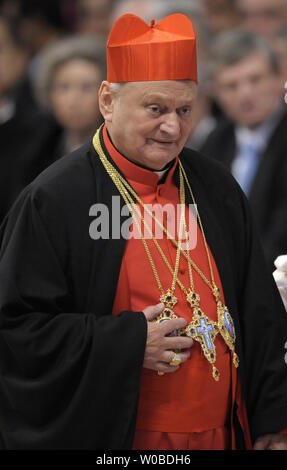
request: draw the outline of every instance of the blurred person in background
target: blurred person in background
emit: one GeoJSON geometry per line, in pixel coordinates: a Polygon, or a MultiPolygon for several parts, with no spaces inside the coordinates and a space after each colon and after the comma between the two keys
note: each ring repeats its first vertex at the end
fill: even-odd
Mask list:
{"type": "Polygon", "coordinates": [[[54,122],[44,113],[40,110],[35,101],[29,80],[26,73],[30,57],[28,48],[22,40],[19,30],[19,24],[16,18],[10,18],[0,15],[0,142],[1,146],[0,161],[0,223],[21,190],[45,168],[51,163],[47,142],[54,131],[54,122]]]}
{"type": "Polygon", "coordinates": [[[49,143],[52,149],[53,158],[59,158],[65,154],[74,150],[91,138],[102,121],[98,103],[98,90],[105,73],[105,46],[98,37],[82,35],[58,41],[44,51],[41,57],[39,67],[34,80],[35,91],[40,103],[54,115],[61,128],[59,134],[53,136],[54,141],[49,143]]]}
{"type": "Polygon", "coordinates": [[[277,56],[268,42],[263,39],[244,31],[231,31],[219,37],[212,52],[214,61],[211,71],[216,98],[228,118],[212,132],[201,149],[203,153],[217,159],[229,168],[249,199],[260,233],[269,268],[273,271],[274,259],[283,252],[287,251],[286,227],[287,223],[287,161],[286,157],[287,137],[286,129],[287,121],[287,109],[280,92],[280,69],[277,56]]]}
{"type": "Polygon", "coordinates": [[[19,0],[19,14],[21,22],[21,30],[22,38],[29,47],[31,54],[35,55],[45,47],[63,35],[65,28],[65,23],[63,15],[63,2],[56,0],[19,0]]]}
{"type": "Polygon", "coordinates": [[[204,0],[202,1],[206,19],[209,28],[213,37],[220,33],[234,28],[239,26],[240,21],[240,17],[237,6],[236,0],[204,0]]]}
{"type": "Polygon", "coordinates": [[[83,34],[94,34],[99,35],[106,38],[108,34],[110,26],[110,18],[114,7],[116,3],[116,0],[76,0],[76,15],[75,28],[78,33],[83,34]]]}
{"type": "Polygon", "coordinates": [[[265,36],[270,38],[275,35],[278,30],[287,25],[287,4],[286,0],[237,0],[237,6],[242,19],[242,27],[248,31],[256,34],[265,36]]]}
{"type": "Polygon", "coordinates": [[[6,17],[13,18],[19,15],[19,0],[0,0],[0,12],[6,17]]]}
{"type": "Polygon", "coordinates": [[[61,0],[18,0],[18,12],[20,33],[22,37],[22,41],[27,45],[30,55],[29,74],[32,78],[36,71],[42,51],[51,45],[57,40],[68,34],[69,27],[65,19],[64,10],[65,4],[65,0],[59,1],[61,0]]]}
{"type": "Polygon", "coordinates": [[[196,150],[200,150],[213,130],[217,127],[222,118],[222,111],[214,100],[213,94],[208,75],[208,59],[203,57],[198,69],[200,80],[198,87],[198,92],[196,100],[194,104],[192,128],[191,132],[186,144],[186,147],[196,150]]]}

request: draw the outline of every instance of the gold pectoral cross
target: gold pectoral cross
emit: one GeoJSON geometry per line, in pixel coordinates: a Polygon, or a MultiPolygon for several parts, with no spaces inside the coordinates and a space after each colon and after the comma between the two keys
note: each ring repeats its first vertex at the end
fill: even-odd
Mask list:
{"type": "Polygon", "coordinates": [[[214,379],[217,381],[219,380],[219,373],[218,369],[214,366],[216,359],[216,350],[214,342],[215,338],[219,331],[216,323],[211,320],[204,314],[200,308],[194,308],[193,312],[194,314],[193,320],[189,324],[186,328],[186,335],[199,342],[205,357],[212,365],[213,370],[212,374],[214,379]]]}

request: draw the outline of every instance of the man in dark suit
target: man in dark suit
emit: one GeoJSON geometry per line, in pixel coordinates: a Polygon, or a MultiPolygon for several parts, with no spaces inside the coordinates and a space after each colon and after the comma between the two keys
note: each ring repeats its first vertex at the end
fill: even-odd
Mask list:
{"type": "Polygon", "coordinates": [[[217,101],[228,118],[220,123],[203,144],[201,152],[218,160],[228,167],[244,191],[248,198],[256,220],[264,248],[269,269],[274,271],[274,261],[277,256],[287,251],[286,229],[287,225],[287,135],[286,131],[287,121],[287,109],[282,97],[282,91],[279,86],[279,67],[276,56],[266,41],[247,32],[233,31],[221,36],[215,46],[213,53],[214,63],[211,68],[217,101]]]}

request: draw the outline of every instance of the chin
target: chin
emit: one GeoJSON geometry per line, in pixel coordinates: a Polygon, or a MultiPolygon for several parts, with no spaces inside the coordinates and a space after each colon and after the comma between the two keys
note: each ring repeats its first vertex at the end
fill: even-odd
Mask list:
{"type": "Polygon", "coordinates": [[[177,155],[172,155],[174,156],[169,156],[165,158],[158,158],[158,156],[153,159],[150,159],[150,158],[146,161],[145,165],[155,170],[159,171],[163,168],[169,163],[176,158],[177,155]]]}
{"type": "Polygon", "coordinates": [[[244,125],[247,127],[252,128],[250,129],[258,127],[260,125],[265,121],[260,118],[257,118],[256,116],[256,118],[248,120],[246,120],[244,125]]]}

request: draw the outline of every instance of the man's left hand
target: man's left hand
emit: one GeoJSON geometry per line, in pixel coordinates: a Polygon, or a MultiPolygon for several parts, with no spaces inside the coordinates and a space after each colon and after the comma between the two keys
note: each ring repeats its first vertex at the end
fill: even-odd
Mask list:
{"type": "Polygon", "coordinates": [[[281,434],[269,434],[262,436],[257,439],[254,446],[254,450],[287,450],[287,435],[281,434]]]}

